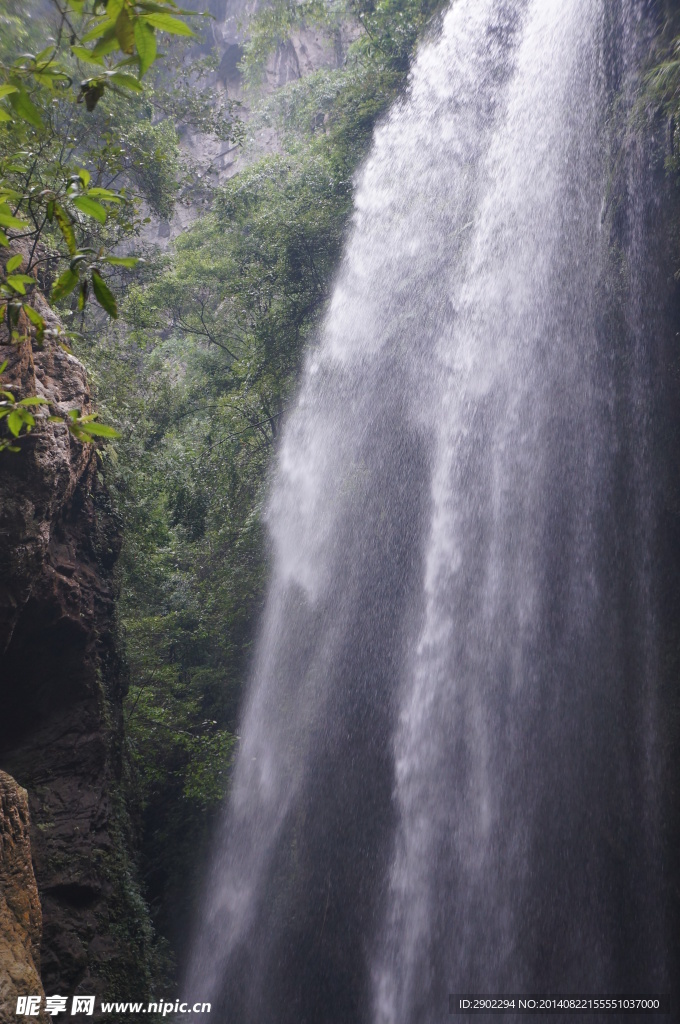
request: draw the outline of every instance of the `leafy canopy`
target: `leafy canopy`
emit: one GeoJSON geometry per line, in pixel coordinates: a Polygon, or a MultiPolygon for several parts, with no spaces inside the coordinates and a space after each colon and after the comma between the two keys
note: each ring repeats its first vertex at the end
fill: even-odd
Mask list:
{"type": "MultiPolygon", "coordinates": [[[[78,311],[92,298],[112,319],[119,315],[114,279],[137,265],[137,256],[119,252],[121,244],[139,232],[141,199],[161,214],[169,215],[176,186],[176,134],[170,124],[153,125],[149,119],[151,90],[142,80],[158,56],[157,40],[160,34],[188,37],[194,34],[187,20],[190,13],[169,0],[50,0],[45,13],[52,14],[53,34],[41,49],[36,21],[23,5],[8,0],[9,9],[3,16],[3,28],[9,30],[0,49],[0,246],[10,256],[0,268],[0,330],[6,331],[6,343],[42,342],[55,328],[48,328],[32,297],[38,288],[49,289],[52,303],[61,303],[76,291],[78,311]],[[16,44],[33,45],[36,51],[13,57],[6,37],[13,34],[16,44]]],[[[14,408],[2,417],[15,443],[36,425],[33,416],[14,408]]],[[[73,435],[84,442],[116,432],[99,425],[86,430],[84,420],[77,415],[66,422],[73,435]]],[[[68,343],[70,332],[61,332],[58,341],[68,343]]],[[[4,442],[2,447],[16,450],[17,444],[4,442]]]]}

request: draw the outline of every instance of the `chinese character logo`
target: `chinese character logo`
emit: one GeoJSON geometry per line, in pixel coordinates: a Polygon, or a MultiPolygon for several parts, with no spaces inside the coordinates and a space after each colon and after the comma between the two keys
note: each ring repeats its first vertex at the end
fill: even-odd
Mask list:
{"type": "Polygon", "coordinates": [[[38,1016],[40,1009],[40,1005],[41,1001],[39,996],[19,996],[17,1000],[16,1014],[23,1016],[38,1016]]]}
{"type": "Polygon", "coordinates": [[[66,1010],[67,998],[59,996],[48,996],[45,1001],[45,1009],[47,1014],[54,1016],[66,1010]]]}
{"type": "Polygon", "coordinates": [[[89,1015],[93,1015],[94,1010],[95,998],[94,996],[73,996],[71,1015],[82,1013],[89,1015]]]}

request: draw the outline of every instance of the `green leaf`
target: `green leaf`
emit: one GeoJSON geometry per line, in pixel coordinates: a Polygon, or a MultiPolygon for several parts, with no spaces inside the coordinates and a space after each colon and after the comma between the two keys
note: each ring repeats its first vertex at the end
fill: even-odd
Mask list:
{"type": "MultiPolygon", "coordinates": [[[[24,295],[26,294],[25,283],[22,279],[23,275],[11,275],[6,278],[6,283],[15,291],[19,294],[24,295]]],[[[32,281],[34,279],[28,279],[32,281]]]]}
{"type": "Polygon", "coordinates": [[[23,308],[29,319],[37,326],[44,326],[44,321],[42,317],[34,308],[27,304],[23,304],[23,308]]]}
{"type": "Polygon", "coordinates": [[[47,399],[40,397],[36,396],[32,396],[21,400],[18,404],[21,406],[33,406],[44,405],[48,404],[47,399]]]}
{"type": "Polygon", "coordinates": [[[78,274],[69,268],[59,277],[52,288],[51,297],[52,302],[58,302],[72,292],[77,285],[79,280],[78,274]]]}
{"type": "Polygon", "coordinates": [[[72,202],[81,212],[102,224],[106,223],[107,215],[105,208],[99,203],[87,196],[78,196],[72,202]]]}
{"type": "Polygon", "coordinates": [[[0,86],[0,99],[6,96],[19,91],[17,86],[8,84],[0,86]]]}
{"type": "Polygon", "coordinates": [[[23,260],[23,256],[21,254],[17,254],[10,259],[9,259],[6,265],[6,272],[9,273],[21,266],[23,260]]]}
{"type": "Polygon", "coordinates": [[[101,21],[84,36],[82,37],[81,42],[86,43],[97,39],[110,32],[115,34],[115,19],[105,16],[101,21]]]}
{"type": "Polygon", "coordinates": [[[91,175],[90,172],[83,168],[78,169],[78,175],[82,183],[84,188],[87,188],[91,179],[91,175]]]}
{"type": "Polygon", "coordinates": [[[0,230],[0,246],[7,247],[9,246],[9,240],[4,232],[0,230]]]}
{"type": "Polygon", "coordinates": [[[101,66],[105,65],[101,55],[96,55],[94,51],[81,46],[72,46],[71,51],[75,57],[83,61],[101,66]]]}
{"type": "Polygon", "coordinates": [[[155,61],[157,54],[157,44],[154,30],[152,26],[137,18],[134,23],[134,38],[139,58],[140,76],[144,75],[148,69],[155,61]]]}
{"type": "Polygon", "coordinates": [[[93,271],[92,276],[92,284],[95,296],[99,303],[113,319],[118,317],[118,312],[115,297],[97,271],[93,271]]]}
{"type": "Polygon", "coordinates": [[[138,0],[137,5],[141,9],[153,12],[163,13],[167,13],[167,8],[169,4],[174,10],[174,14],[185,16],[198,16],[201,12],[179,8],[175,5],[174,0],[168,0],[168,4],[162,5],[152,0],[138,0]]]}
{"type": "Polygon", "coordinates": [[[71,220],[60,204],[55,203],[54,210],[54,215],[67,245],[70,254],[75,255],[77,249],[75,236],[72,225],[71,220]]]}
{"type": "Polygon", "coordinates": [[[89,434],[97,436],[114,438],[121,437],[120,433],[111,427],[103,424],[90,422],[82,427],[83,431],[89,434]]]}
{"type": "Polygon", "coordinates": [[[87,194],[92,197],[101,197],[113,202],[114,201],[119,202],[120,198],[119,194],[109,189],[101,187],[96,187],[89,189],[87,194]]]}
{"type": "Polygon", "coordinates": [[[23,309],[30,321],[40,330],[44,331],[45,326],[45,322],[43,318],[33,307],[26,303],[23,304],[23,309]]]}
{"type": "Polygon", "coordinates": [[[133,53],[135,45],[135,36],[133,26],[127,11],[123,6],[118,16],[116,22],[116,37],[123,52],[129,54],[133,53]]]}
{"type": "Polygon", "coordinates": [[[14,410],[7,415],[7,423],[11,433],[16,437],[19,435],[23,424],[23,419],[20,413],[14,410]]]}
{"type": "Polygon", "coordinates": [[[117,19],[117,18],[124,7],[124,0],[108,0],[106,7],[106,16],[112,19],[117,19]]]}
{"type": "Polygon", "coordinates": [[[19,230],[28,226],[28,222],[14,217],[9,207],[4,203],[0,203],[0,226],[19,230]]]}
{"type": "Polygon", "coordinates": [[[119,46],[115,33],[115,28],[111,32],[107,33],[93,49],[92,52],[93,56],[99,57],[103,57],[116,50],[118,50],[119,46]]]}
{"type": "Polygon", "coordinates": [[[139,261],[140,257],[106,257],[104,261],[105,262],[113,266],[120,266],[128,268],[133,268],[139,261]]]}
{"type": "Polygon", "coordinates": [[[9,96],[9,102],[18,117],[37,129],[43,128],[43,123],[39,112],[31,100],[28,94],[24,88],[20,87],[17,91],[9,96]]]}
{"type": "Polygon", "coordinates": [[[114,72],[106,74],[108,81],[136,92],[144,92],[143,87],[137,78],[128,74],[120,72],[114,72]]]}
{"type": "Polygon", "coordinates": [[[12,122],[13,118],[3,109],[0,106],[0,122],[12,122]]]}
{"type": "Polygon", "coordinates": [[[154,13],[142,15],[142,18],[157,29],[173,34],[185,36],[193,36],[195,35],[191,28],[184,22],[168,14],[154,13]]]}

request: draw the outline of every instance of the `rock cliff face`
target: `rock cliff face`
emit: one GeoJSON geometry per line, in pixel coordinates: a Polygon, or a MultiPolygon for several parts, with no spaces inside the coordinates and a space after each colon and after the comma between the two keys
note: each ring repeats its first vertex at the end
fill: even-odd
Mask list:
{"type": "MultiPolygon", "coordinates": [[[[10,776],[0,771],[0,876],[2,883],[0,890],[0,1024],[15,1024],[17,1000],[19,996],[44,996],[40,977],[40,944],[42,925],[40,904],[31,859],[28,801],[27,795],[10,776]]],[[[41,1012],[40,1021],[49,1019],[41,1012]]]]}
{"type": "MultiPolygon", "coordinates": [[[[109,997],[143,998],[149,986],[150,932],[145,908],[135,884],[130,859],[130,824],[123,797],[122,704],[125,681],[116,646],[113,570],[119,547],[118,531],[98,469],[98,452],[74,439],[63,424],[50,424],[43,420],[16,453],[0,452],[0,764],[28,790],[31,811],[33,858],[43,910],[42,978],[48,995],[94,994],[109,997]]],[[[27,342],[18,347],[0,344],[0,363],[8,361],[2,384],[18,397],[36,393],[50,400],[52,412],[91,408],[84,366],[53,341],[41,350],[27,342]]],[[[34,303],[52,327],[57,323],[47,303],[38,296],[34,303]]]]}

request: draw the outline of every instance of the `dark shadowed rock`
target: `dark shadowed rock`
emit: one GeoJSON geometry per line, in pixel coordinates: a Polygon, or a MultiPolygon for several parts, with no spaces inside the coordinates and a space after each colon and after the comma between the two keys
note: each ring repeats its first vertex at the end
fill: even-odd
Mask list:
{"type": "MultiPolygon", "coordinates": [[[[130,824],[123,796],[122,703],[126,683],[116,645],[113,570],[120,544],[119,532],[98,467],[97,450],[74,439],[63,424],[47,423],[45,414],[18,454],[0,453],[0,766],[11,772],[28,791],[31,809],[33,856],[43,910],[42,970],[47,994],[99,994],[106,997],[144,998],[149,985],[150,927],[130,862],[130,824]]],[[[0,363],[8,361],[2,384],[20,398],[36,393],[50,400],[52,413],[92,408],[84,365],[56,344],[10,346],[0,341],[0,363]]],[[[32,302],[53,325],[56,318],[40,295],[32,302]]]]}

